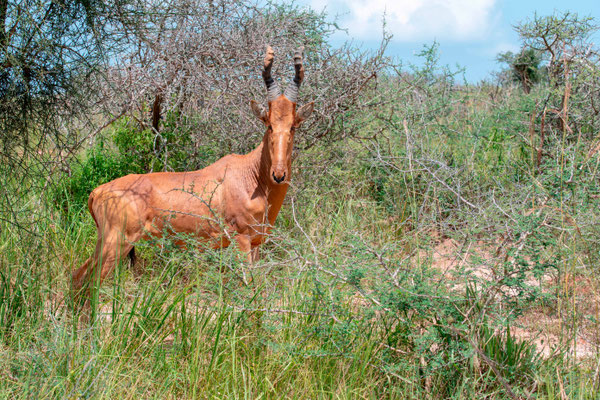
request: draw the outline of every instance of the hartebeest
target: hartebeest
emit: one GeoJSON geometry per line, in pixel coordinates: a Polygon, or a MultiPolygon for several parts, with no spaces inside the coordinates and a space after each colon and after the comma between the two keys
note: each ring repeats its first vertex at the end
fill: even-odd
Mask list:
{"type": "Polygon", "coordinates": [[[95,252],[83,265],[72,274],[73,287],[77,292],[92,276],[100,282],[111,272],[120,259],[132,252],[134,243],[143,238],[159,237],[166,232],[178,232],[191,234],[217,248],[228,246],[233,239],[250,262],[257,258],[259,245],[264,241],[280,210],[291,178],[291,160],[295,130],[313,111],[313,102],[296,109],[298,91],[304,76],[301,48],[294,55],[295,76],[283,95],[271,75],[274,54],[270,46],[266,50],[262,75],[268,91],[268,111],[253,100],[249,103],[253,112],[266,125],[266,133],[256,149],[245,155],[230,154],[199,171],[170,173],[164,172],[124,176],[98,187],[91,192],[88,202],[89,210],[97,225],[97,239],[95,252]]]}

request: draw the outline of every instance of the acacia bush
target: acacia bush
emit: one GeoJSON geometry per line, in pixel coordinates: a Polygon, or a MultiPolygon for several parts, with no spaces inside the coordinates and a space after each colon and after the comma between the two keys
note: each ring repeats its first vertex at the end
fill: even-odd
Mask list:
{"type": "Polygon", "coordinates": [[[259,142],[263,132],[260,122],[249,116],[249,101],[255,99],[264,102],[265,90],[260,74],[265,48],[268,43],[275,49],[274,77],[284,86],[292,81],[292,51],[304,45],[306,77],[298,102],[315,101],[316,117],[312,117],[297,139],[298,148],[309,147],[322,137],[337,139],[358,134],[358,126],[351,121],[363,110],[374,107],[385,100],[374,91],[367,98],[359,95],[375,85],[379,74],[383,74],[390,61],[384,54],[388,39],[384,37],[379,50],[369,53],[361,52],[347,44],[335,49],[327,42],[337,27],[328,22],[324,14],[294,5],[262,5],[252,2],[206,2],[198,0],[187,2],[174,1],[151,6],[131,28],[134,45],[131,52],[123,54],[118,63],[108,71],[108,78],[104,87],[105,109],[114,115],[128,114],[144,128],[152,127],[158,136],[161,131],[160,117],[169,112],[180,117],[173,121],[179,131],[190,132],[194,145],[210,143],[223,154],[247,152],[259,142]]]}

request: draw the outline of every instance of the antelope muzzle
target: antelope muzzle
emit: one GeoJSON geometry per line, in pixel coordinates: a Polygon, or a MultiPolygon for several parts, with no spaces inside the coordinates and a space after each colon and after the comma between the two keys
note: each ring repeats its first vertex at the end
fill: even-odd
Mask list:
{"type": "Polygon", "coordinates": [[[271,168],[271,177],[274,183],[277,184],[282,184],[286,182],[286,178],[290,177],[287,173],[287,169],[285,166],[281,165],[276,165],[271,168]]]}

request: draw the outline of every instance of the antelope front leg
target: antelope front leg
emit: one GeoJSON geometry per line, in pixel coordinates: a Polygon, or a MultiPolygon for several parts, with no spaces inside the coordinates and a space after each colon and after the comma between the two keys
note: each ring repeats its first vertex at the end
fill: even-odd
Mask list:
{"type": "Polygon", "coordinates": [[[252,254],[251,240],[249,236],[240,234],[240,235],[236,236],[237,246],[240,251],[244,254],[247,262],[250,263],[253,261],[252,254]]]}
{"type": "Polygon", "coordinates": [[[259,246],[260,245],[256,245],[251,248],[251,254],[250,252],[251,257],[251,261],[252,263],[256,262],[260,259],[259,246]]]}
{"type": "MultiPolygon", "coordinates": [[[[253,260],[252,253],[251,238],[247,235],[239,234],[241,235],[236,236],[237,247],[245,256],[247,264],[252,264],[253,260]]],[[[248,285],[248,281],[246,275],[245,265],[242,265],[241,269],[242,271],[242,279],[245,285],[248,285]]]]}

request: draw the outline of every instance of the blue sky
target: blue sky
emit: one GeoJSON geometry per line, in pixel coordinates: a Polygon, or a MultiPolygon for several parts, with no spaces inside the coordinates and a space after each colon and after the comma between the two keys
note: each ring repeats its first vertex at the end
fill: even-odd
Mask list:
{"type": "MultiPolygon", "coordinates": [[[[510,50],[515,51],[519,49],[519,39],[512,26],[530,17],[536,13],[540,15],[549,15],[556,11],[573,11],[582,16],[592,16],[600,26],[600,5],[598,1],[578,0],[563,1],[545,0],[350,0],[300,0],[299,4],[307,5],[316,10],[325,10],[332,20],[337,14],[337,20],[340,26],[348,29],[348,33],[337,34],[334,38],[334,42],[353,40],[356,44],[368,48],[377,46],[381,38],[382,26],[382,14],[386,12],[387,28],[394,36],[387,52],[405,62],[418,62],[414,55],[422,49],[424,44],[431,44],[434,40],[439,43],[441,63],[452,67],[458,64],[466,69],[465,76],[468,81],[475,82],[490,77],[492,71],[500,70],[500,65],[494,60],[499,52],[510,50]]],[[[600,33],[594,36],[595,44],[600,45],[600,33]]]]}

